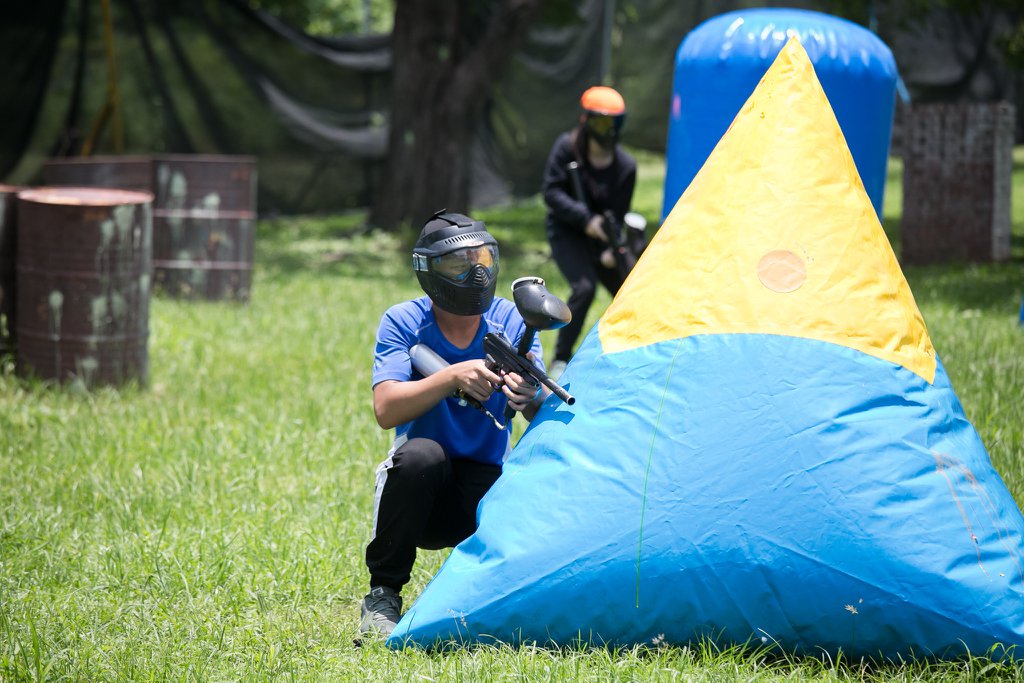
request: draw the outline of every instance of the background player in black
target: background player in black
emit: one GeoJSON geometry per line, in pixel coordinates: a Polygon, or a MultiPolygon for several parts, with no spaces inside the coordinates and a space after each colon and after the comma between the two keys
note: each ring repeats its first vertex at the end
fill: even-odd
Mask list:
{"type": "Polygon", "coordinates": [[[542,191],[547,208],[546,231],[554,260],[572,289],[567,302],[572,314],[572,321],[560,330],[549,375],[557,378],[571,356],[600,281],[614,296],[625,279],[616,268],[603,224],[605,212],[610,212],[621,227],[632,200],[636,178],[636,161],[617,144],[627,111],[623,98],[612,88],[597,86],[584,91],[580,101],[582,110],[576,127],[558,137],[549,156],[544,174],[542,191]],[[568,168],[571,162],[577,162],[584,197],[578,196],[568,168]]]}

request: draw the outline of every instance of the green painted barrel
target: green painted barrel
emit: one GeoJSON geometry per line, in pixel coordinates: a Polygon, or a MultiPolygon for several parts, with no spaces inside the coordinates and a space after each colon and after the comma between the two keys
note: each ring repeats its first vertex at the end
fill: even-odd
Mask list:
{"type": "Polygon", "coordinates": [[[162,155],[154,157],[154,284],[170,296],[216,300],[225,299],[247,301],[251,293],[256,221],[256,159],[245,156],[162,155]]]}
{"type": "Polygon", "coordinates": [[[77,383],[89,388],[98,385],[118,385],[132,380],[144,385],[148,378],[148,325],[152,260],[152,193],[100,188],[44,187],[18,193],[17,292],[17,370],[20,375],[62,382],[77,383]]]}
{"type": "Polygon", "coordinates": [[[154,287],[172,297],[214,300],[249,300],[252,283],[257,206],[257,162],[255,157],[238,155],[163,154],[150,156],[104,156],[47,160],[44,166],[44,177],[49,185],[102,187],[151,191],[155,196],[153,207],[153,247],[154,287]]]}

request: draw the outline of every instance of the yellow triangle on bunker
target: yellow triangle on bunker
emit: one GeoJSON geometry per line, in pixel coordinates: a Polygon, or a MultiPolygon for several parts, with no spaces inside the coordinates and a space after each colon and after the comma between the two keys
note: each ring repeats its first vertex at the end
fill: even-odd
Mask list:
{"type": "Polygon", "coordinates": [[[845,346],[902,366],[932,383],[937,361],[925,324],[861,181],[843,134],[807,55],[797,38],[792,36],[662,226],[599,323],[600,342],[606,354],[692,335],[735,333],[773,334],[813,339],[845,346]]]}

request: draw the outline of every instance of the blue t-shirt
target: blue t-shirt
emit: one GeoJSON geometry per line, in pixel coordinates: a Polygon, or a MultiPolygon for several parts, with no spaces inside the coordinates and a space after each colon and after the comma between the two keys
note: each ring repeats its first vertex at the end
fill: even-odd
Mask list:
{"type": "MultiPolygon", "coordinates": [[[[436,321],[430,299],[425,296],[392,306],[383,316],[377,333],[372,378],[373,387],[385,380],[409,381],[423,378],[412,366],[409,351],[416,344],[424,344],[450,364],[484,358],[483,339],[487,332],[502,334],[514,348],[525,331],[525,323],[512,302],[497,296],[483,315],[480,326],[472,342],[464,349],[454,345],[443,335],[436,321]]],[[[419,418],[396,427],[396,438],[427,438],[438,442],[451,459],[468,459],[500,466],[509,449],[510,429],[501,430],[482,412],[468,405],[461,405],[457,398],[447,397],[419,418]]],[[[495,391],[484,405],[492,415],[501,420],[507,401],[502,391],[495,391]]],[[[532,349],[536,364],[543,370],[542,351],[539,335],[534,338],[532,349]]]]}

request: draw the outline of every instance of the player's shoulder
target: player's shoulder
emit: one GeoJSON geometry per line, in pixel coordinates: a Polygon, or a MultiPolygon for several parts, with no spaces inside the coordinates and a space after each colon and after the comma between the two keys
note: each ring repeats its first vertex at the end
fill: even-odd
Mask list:
{"type": "Polygon", "coordinates": [[[512,319],[521,320],[521,316],[512,301],[500,296],[495,296],[485,316],[490,320],[499,321],[503,322],[512,319]]]}
{"type": "Polygon", "coordinates": [[[617,157],[620,164],[625,170],[635,170],[638,165],[634,156],[620,145],[617,149],[616,152],[617,157]]]}
{"type": "Polygon", "coordinates": [[[511,300],[496,296],[484,317],[487,330],[501,334],[512,340],[518,337],[525,324],[522,316],[511,300]]]}
{"type": "Polygon", "coordinates": [[[552,155],[559,157],[563,157],[574,156],[573,141],[573,135],[572,131],[566,131],[559,134],[552,146],[552,155]]]}
{"type": "Polygon", "coordinates": [[[421,327],[423,322],[429,317],[431,308],[429,297],[424,296],[418,298],[399,302],[389,307],[382,316],[382,323],[388,322],[405,327],[416,328],[421,327]]]}

